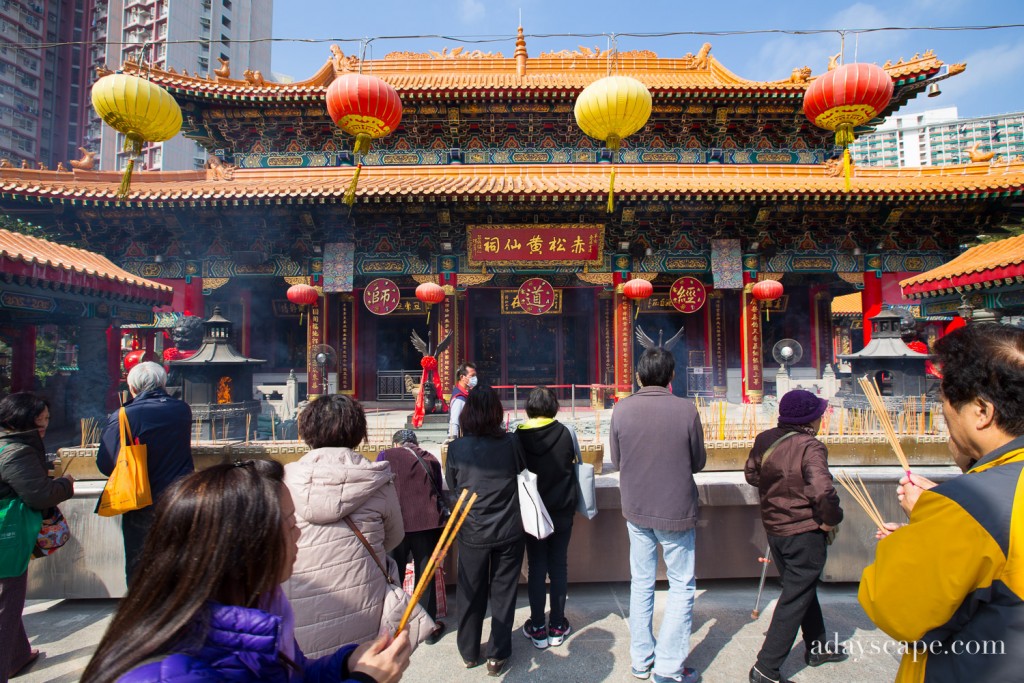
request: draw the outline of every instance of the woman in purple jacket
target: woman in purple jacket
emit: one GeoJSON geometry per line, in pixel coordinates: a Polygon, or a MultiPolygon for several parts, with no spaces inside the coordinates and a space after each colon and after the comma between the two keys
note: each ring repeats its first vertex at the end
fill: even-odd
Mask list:
{"type": "Polygon", "coordinates": [[[366,682],[389,683],[398,682],[409,661],[410,647],[406,632],[391,640],[388,636],[360,646],[346,645],[330,656],[308,661],[295,642],[293,613],[279,585],[290,576],[297,552],[298,531],[292,497],[283,483],[283,466],[271,460],[213,466],[174,483],[157,506],[155,523],[144,548],[140,565],[146,567],[129,589],[81,680],[87,683],[129,683],[215,681],[313,681],[317,683],[366,682]]]}

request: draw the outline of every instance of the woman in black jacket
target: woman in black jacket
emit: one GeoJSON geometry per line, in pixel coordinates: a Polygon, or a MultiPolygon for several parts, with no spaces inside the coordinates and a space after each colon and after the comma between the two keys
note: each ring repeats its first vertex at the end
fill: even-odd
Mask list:
{"type": "MultiPolygon", "coordinates": [[[[48,402],[28,392],[13,393],[0,401],[0,500],[18,497],[29,509],[41,512],[70,498],[73,494],[73,477],[69,475],[56,479],[49,479],[43,440],[50,418],[48,402]]],[[[39,651],[31,649],[21,617],[27,592],[27,568],[18,575],[0,578],[0,655],[0,683],[26,668],[39,657],[39,651]]]]}
{"type": "Polygon", "coordinates": [[[479,386],[470,392],[460,416],[460,424],[463,436],[449,444],[446,463],[446,478],[450,490],[457,493],[465,489],[479,495],[459,533],[457,610],[458,614],[457,645],[468,669],[480,665],[480,649],[483,621],[489,602],[491,611],[491,635],[487,650],[487,670],[492,677],[502,674],[511,653],[511,636],[519,574],[521,569],[524,549],[524,534],[519,509],[516,476],[525,459],[517,436],[505,432],[502,427],[503,409],[495,389],[479,386]]]}
{"type": "Polygon", "coordinates": [[[560,645],[572,629],[564,614],[568,580],[567,558],[577,500],[576,480],[574,465],[579,447],[573,430],[554,419],[559,409],[559,404],[553,390],[539,385],[530,392],[526,406],[528,420],[519,425],[516,433],[525,451],[527,468],[537,475],[538,492],[553,522],[554,532],[545,539],[525,538],[529,572],[528,584],[531,618],[524,624],[523,632],[539,650],[560,645]],[[550,620],[545,622],[546,580],[550,576],[550,620]]]}

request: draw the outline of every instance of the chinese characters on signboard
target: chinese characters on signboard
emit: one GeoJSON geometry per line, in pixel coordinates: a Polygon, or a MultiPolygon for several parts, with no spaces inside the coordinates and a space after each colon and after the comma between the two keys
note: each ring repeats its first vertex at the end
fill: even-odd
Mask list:
{"type": "Polygon", "coordinates": [[[696,278],[685,276],[676,280],[670,288],[669,296],[673,306],[679,311],[685,313],[693,313],[699,310],[705,303],[707,296],[705,286],[696,278]]]}
{"type": "Polygon", "coordinates": [[[604,226],[587,224],[569,225],[538,224],[530,226],[514,226],[484,225],[467,227],[469,264],[473,266],[486,265],[522,265],[524,261],[534,265],[581,264],[600,265],[603,257],[604,226]]]}
{"type": "Polygon", "coordinates": [[[337,349],[338,371],[338,392],[352,392],[354,388],[354,377],[353,356],[351,350],[355,345],[352,326],[354,303],[353,297],[349,296],[340,297],[339,307],[338,332],[340,342],[337,349]]]}
{"type": "Polygon", "coordinates": [[[378,278],[369,283],[363,293],[364,304],[369,311],[377,315],[387,315],[394,311],[399,305],[401,297],[397,285],[392,281],[386,278],[378,278]]]}
{"type": "Polygon", "coordinates": [[[719,291],[717,295],[713,295],[711,299],[712,350],[713,384],[716,397],[724,396],[727,388],[727,368],[724,323],[724,298],[719,291]]]}
{"type": "MultiPolygon", "coordinates": [[[[521,290],[502,289],[501,292],[501,313],[505,315],[530,313],[522,307],[519,296],[521,290]]],[[[561,313],[562,298],[562,294],[561,290],[553,290],[552,303],[548,310],[540,312],[542,313],[557,314],[561,313]]],[[[541,313],[533,313],[535,316],[541,313]]]]}
{"type": "Polygon", "coordinates": [[[748,394],[760,395],[763,389],[763,346],[760,302],[747,292],[743,292],[745,336],[746,340],[745,358],[747,389],[748,394]]]}
{"type": "MultiPolygon", "coordinates": [[[[307,332],[307,349],[312,349],[316,346],[324,343],[323,336],[323,329],[320,304],[315,304],[308,307],[307,332]]],[[[324,374],[329,371],[312,357],[307,357],[307,372],[309,392],[310,396],[325,394],[326,378],[324,374]]]]}
{"type": "Polygon", "coordinates": [[[540,315],[549,311],[554,304],[555,294],[553,287],[545,280],[541,278],[532,278],[525,281],[518,290],[517,299],[520,308],[526,313],[533,315],[540,315]]]}

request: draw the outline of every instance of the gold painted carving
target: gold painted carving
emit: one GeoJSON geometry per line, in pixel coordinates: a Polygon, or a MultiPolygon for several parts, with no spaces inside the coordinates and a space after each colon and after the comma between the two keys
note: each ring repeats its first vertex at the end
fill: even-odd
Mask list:
{"type": "Polygon", "coordinates": [[[213,290],[223,286],[230,280],[230,278],[222,277],[211,277],[209,278],[204,278],[202,284],[204,290],[213,290]]]}
{"type": "Polygon", "coordinates": [[[494,274],[460,273],[457,276],[457,281],[460,285],[471,286],[483,284],[494,278],[494,274]]]}
{"type": "Polygon", "coordinates": [[[577,278],[586,283],[598,285],[610,285],[613,280],[613,274],[609,272],[606,273],[602,272],[595,273],[581,272],[576,274],[577,278]]]}
{"type": "Polygon", "coordinates": [[[845,282],[853,284],[864,284],[864,272],[840,272],[836,274],[845,282]]]}
{"type": "Polygon", "coordinates": [[[309,280],[308,276],[297,276],[293,277],[284,277],[285,282],[290,285],[305,284],[309,284],[309,280]]]}

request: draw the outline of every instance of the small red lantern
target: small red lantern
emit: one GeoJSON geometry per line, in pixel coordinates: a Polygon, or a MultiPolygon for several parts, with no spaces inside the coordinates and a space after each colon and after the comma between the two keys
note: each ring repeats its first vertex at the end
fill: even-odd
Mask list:
{"type": "Polygon", "coordinates": [[[402,102],[394,87],[382,80],[373,76],[355,73],[349,73],[335,78],[328,88],[326,94],[326,104],[328,112],[334,122],[345,132],[356,137],[353,149],[356,160],[356,171],[344,197],[344,202],[350,206],[354,203],[356,187],[361,170],[360,156],[369,151],[371,139],[385,137],[397,128],[402,118],[402,102]]]}
{"type": "Polygon", "coordinates": [[[141,362],[145,362],[149,360],[147,357],[148,352],[144,349],[139,349],[128,352],[125,357],[123,363],[125,372],[128,373],[137,365],[141,362]]]}
{"type": "Polygon", "coordinates": [[[653,293],[653,286],[651,282],[647,280],[639,278],[635,278],[626,282],[623,287],[623,294],[630,299],[641,300],[651,297],[653,293]]]}
{"type": "MultiPolygon", "coordinates": [[[[302,307],[314,305],[319,301],[319,292],[313,287],[306,284],[297,284],[291,286],[287,291],[287,298],[292,303],[302,307]]],[[[300,319],[299,323],[301,326],[304,311],[300,312],[300,319]]]]}
{"type": "Polygon", "coordinates": [[[418,299],[428,305],[438,304],[444,300],[446,295],[443,288],[440,285],[430,282],[420,284],[416,289],[414,294],[418,299]]]}
{"type": "Polygon", "coordinates": [[[844,148],[844,164],[846,191],[850,189],[850,162],[848,146],[854,142],[854,128],[879,116],[890,102],[894,89],[892,78],[885,70],[875,64],[856,63],[841,66],[815,79],[804,93],[804,113],[813,124],[824,129],[836,131],[835,143],[844,148]]]}
{"type": "MultiPolygon", "coordinates": [[[[763,280],[753,285],[751,292],[754,298],[760,301],[772,301],[780,298],[784,292],[784,288],[782,284],[775,280],[763,280]]],[[[766,314],[770,319],[770,312],[766,314]]]]}

